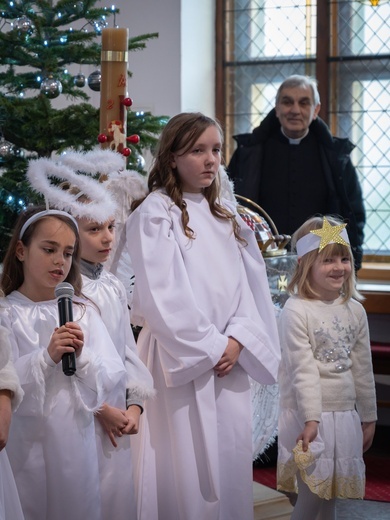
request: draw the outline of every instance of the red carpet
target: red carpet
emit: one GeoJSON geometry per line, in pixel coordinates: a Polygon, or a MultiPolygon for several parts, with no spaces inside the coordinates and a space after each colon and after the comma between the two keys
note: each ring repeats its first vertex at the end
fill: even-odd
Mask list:
{"type": "Polygon", "coordinates": [[[377,455],[366,455],[364,458],[366,465],[366,492],[365,499],[370,500],[377,501],[390,502],[390,466],[389,459],[381,457],[377,455]]]}
{"type": "MultiPolygon", "coordinates": [[[[366,473],[366,489],[365,500],[368,500],[384,502],[390,502],[390,462],[388,458],[384,458],[376,455],[365,455],[366,473]]],[[[276,490],[276,466],[270,467],[253,468],[253,475],[254,481],[276,490]]]]}

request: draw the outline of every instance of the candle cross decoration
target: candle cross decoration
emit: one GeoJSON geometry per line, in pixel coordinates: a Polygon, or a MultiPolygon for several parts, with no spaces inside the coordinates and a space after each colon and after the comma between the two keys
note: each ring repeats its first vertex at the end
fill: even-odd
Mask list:
{"type": "Polygon", "coordinates": [[[121,153],[125,156],[129,156],[131,151],[126,142],[133,142],[126,137],[127,125],[127,110],[132,104],[132,100],[128,97],[127,90],[128,43],[128,29],[124,28],[104,28],[102,32],[101,73],[100,122],[100,131],[98,140],[102,148],[109,148],[114,151],[121,153]]]}

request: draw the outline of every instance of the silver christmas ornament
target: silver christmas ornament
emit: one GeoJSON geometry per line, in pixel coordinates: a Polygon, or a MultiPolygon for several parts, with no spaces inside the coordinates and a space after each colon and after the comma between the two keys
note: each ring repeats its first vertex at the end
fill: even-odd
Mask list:
{"type": "Polygon", "coordinates": [[[78,73],[73,79],[74,85],[81,88],[85,86],[86,80],[85,76],[81,73],[78,73]]]}
{"type": "Polygon", "coordinates": [[[50,76],[46,78],[41,82],[40,89],[41,93],[45,95],[48,99],[53,99],[59,96],[62,92],[62,86],[61,82],[50,75],[50,76]]]}
{"type": "Polygon", "coordinates": [[[24,158],[25,156],[25,150],[21,148],[16,148],[16,146],[13,150],[13,152],[14,156],[20,158],[24,158]]]}
{"type": "Polygon", "coordinates": [[[96,70],[89,75],[88,80],[88,85],[91,89],[92,90],[98,92],[100,91],[101,81],[101,72],[100,70],[96,70]]]}
{"type": "Polygon", "coordinates": [[[35,28],[33,23],[27,16],[23,16],[21,17],[16,19],[14,23],[14,26],[17,30],[18,34],[20,37],[25,36],[23,37],[29,36],[32,34],[35,28]]]}
{"type": "Polygon", "coordinates": [[[136,160],[136,164],[137,168],[142,169],[142,171],[145,167],[145,160],[143,156],[137,153],[135,156],[136,160]]]}
{"type": "Polygon", "coordinates": [[[0,141],[0,157],[5,158],[10,157],[13,153],[13,144],[3,138],[1,138],[0,141]]]}
{"type": "Polygon", "coordinates": [[[81,1],[79,1],[74,4],[74,7],[78,13],[82,13],[84,9],[84,3],[81,1]]]}

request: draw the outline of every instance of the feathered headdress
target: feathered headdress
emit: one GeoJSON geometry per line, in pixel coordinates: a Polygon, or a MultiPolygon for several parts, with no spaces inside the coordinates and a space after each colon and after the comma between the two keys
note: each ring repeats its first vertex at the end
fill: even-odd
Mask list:
{"type": "Polygon", "coordinates": [[[117,222],[124,223],[131,212],[131,205],[134,200],[140,199],[146,196],[148,192],[146,178],[136,171],[132,170],[126,170],[122,172],[110,175],[106,183],[107,190],[111,193],[118,205],[117,222]]]}
{"type": "Polygon", "coordinates": [[[117,204],[112,195],[106,188],[104,184],[92,177],[98,175],[109,176],[117,173],[125,167],[123,156],[109,150],[96,149],[90,152],[72,152],[59,156],[54,159],[41,158],[30,162],[27,172],[27,177],[33,189],[45,197],[46,203],[58,209],[66,211],[76,218],[86,218],[100,222],[104,222],[117,213],[117,204]],[[66,181],[78,189],[79,193],[73,193],[69,190],[65,190],[53,182],[54,178],[61,182],[66,181]],[[80,202],[80,192],[88,199],[88,203],[80,202]]]}

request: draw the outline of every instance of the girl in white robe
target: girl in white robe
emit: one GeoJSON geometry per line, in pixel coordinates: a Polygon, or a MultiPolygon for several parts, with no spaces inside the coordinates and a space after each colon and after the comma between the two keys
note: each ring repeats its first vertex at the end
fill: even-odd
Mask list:
{"type": "Polygon", "coordinates": [[[172,118],[162,132],[156,159],[148,180],[150,193],[129,217],[126,228],[128,246],[135,275],[132,323],[143,327],[138,340],[139,354],[153,374],[157,397],[146,404],[139,442],[137,473],[139,501],[139,518],[145,520],[248,520],[253,518],[253,492],[250,376],[263,384],[274,384],[280,358],[280,352],[274,312],[269,291],[264,264],[252,232],[239,217],[233,203],[219,199],[222,130],[215,121],[198,113],[183,113],[172,118]]]}
{"type": "Polygon", "coordinates": [[[0,520],[23,520],[24,518],[16,486],[5,448],[8,438],[12,412],[17,409],[23,397],[23,391],[19,383],[11,358],[11,346],[8,337],[8,332],[4,327],[0,326],[0,520]]]}
{"type": "Polygon", "coordinates": [[[109,150],[94,149],[88,152],[69,152],[53,159],[42,158],[30,163],[27,173],[28,180],[35,191],[42,193],[54,207],[68,211],[76,220],[79,230],[81,256],[80,267],[82,274],[82,293],[100,314],[128,376],[119,380],[118,384],[95,413],[95,425],[101,497],[102,519],[106,520],[127,518],[136,519],[136,512],[131,453],[129,435],[137,434],[144,401],[154,394],[153,381],[150,373],[139,358],[130,322],[126,291],[121,282],[112,274],[103,269],[103,264],[109,259],[115,236],[115,215],[119,213],[117,203],[106,183],[108,177],[115,186],[119,182],[122,192],[126,184],[135,187],[140,183],[133,175],[123,172],[123,156],[109,150]],[[66,181],[55,187],[46,181],[52,176],[66,181]],[[100,180],[92,177],[99,174],[100,180]]]}
{"type": "Polygon", "coordinates": [[[123,364],[98,313],[86,300],[75,297],[73,307],[74,321],[58,327],[58,310],[53,291],[59,282],[66,281],[73,285],[76,295],[80,294],[81,282],[78,265],[79,256],[77,223],[69,214],[56,210],[43,211],[39,208],[29,208],[19,218],[5,258],[1,282],[5,296],[0,315],[0,321],[10,332],[15,368],[26,396],[14,415],[7,449],[26,520],[71,520],[102,519],[101,494],[95,433],[94,413],[126,376],[123,364]],[[61,362],[63,353],[75,352],[77,369],[75,375],[67,376],[63,373],[61,362]]]}
{"type": "Polygon", "coordinates": [[[97,421],[96,428],[98,445],[99,471],[101,479],[103,519],[120,518],[136,519],[136,505],[134,491],[132,459],[129,434],[138,434],[140,415],[144,406],[144,400],[154,395],[153,382],[150,372],[139,358],[130,322],[126,291],[123,285],[115,276],[104,269],[103,264],[108,258],[114,237],[114,218],[102,222],[84,217],[78,220],[80,233],[81,255],[81,269],[83,285],[83,294],[96,305],[127,372],[127,381],[113,393],[96,415],[97,421]]]}

